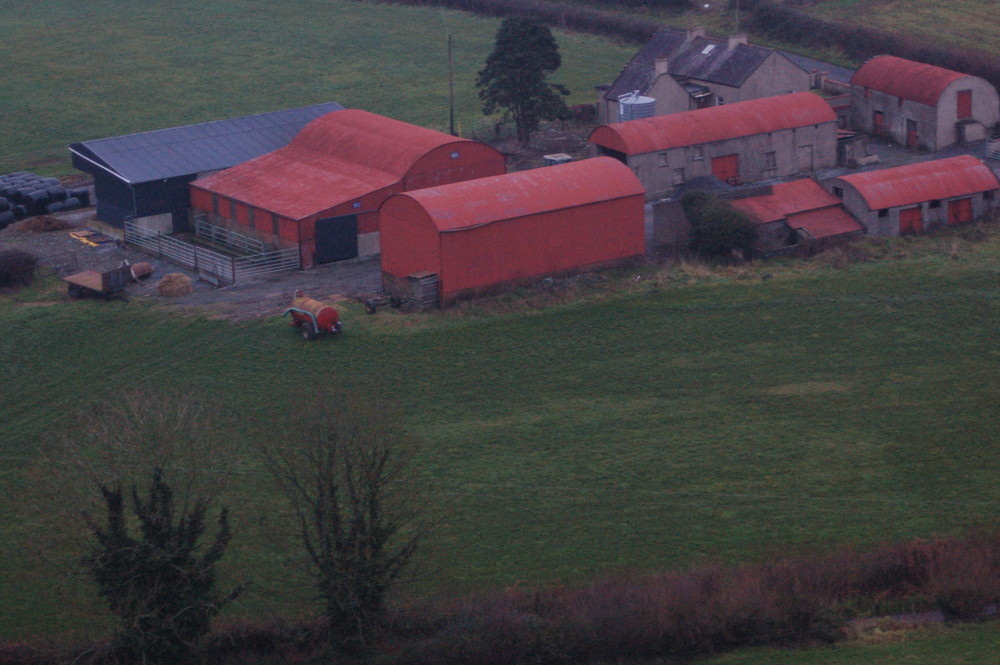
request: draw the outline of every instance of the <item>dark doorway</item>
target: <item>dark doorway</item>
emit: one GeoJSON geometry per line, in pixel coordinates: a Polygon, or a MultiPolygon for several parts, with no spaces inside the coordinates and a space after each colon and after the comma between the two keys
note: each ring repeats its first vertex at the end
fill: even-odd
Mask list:
{"type": "Polygon", "coordinates": [[[358,257],[357,226],[357,215],[346,215],[321,220],[317,220],[315,227],[315,254],[314,263],[321,264],[358,257]]]}

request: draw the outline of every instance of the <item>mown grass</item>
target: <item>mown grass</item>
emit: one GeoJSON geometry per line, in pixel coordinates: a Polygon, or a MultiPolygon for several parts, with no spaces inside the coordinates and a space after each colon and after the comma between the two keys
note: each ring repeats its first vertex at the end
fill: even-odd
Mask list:
{"type": "Polygon", "coordinates": [[[346,308],[348,332],[343,339],[304,344],[279,317],[240,324],[182,315],[138,302],[72,302],[41,292],[37,307],[7,297],[0,301],[0,410],[3,414],[0,513],[13,516],[3,522],[0,636],[94,630],[84,582],[57,576],[58,566],[79,555],[68,543],[50,544],[30,504],[32,475],[60,469],[61,460],[38,460],[42,442],[74,428],[74,411],[91,400],[111,399],[123,387],[146,386],[201,395],[222,415],[235,415],[236,457],[228,497],[240,526],[227,567],[230,577],[251,577],[253,583],[236,614],[308,611],[311,592],[294,565],[297,553],[286,519],[252,453],[253,443],[286,436],[290,405],[323,386],[382,394],[403,413],[406,425],[426,442],[418,468],[437,488],[429,506],[444,522],[420,563],[424,574],[411,594],[451,594],[478,588],[585,580],[614,569],[656,570],[709,558],[743,561],[846,542],[870,543],[952,532],[996,519],[998,459],[995,434],[1000,418],[996,395],[999,241],[993,238],[971,244],[952,235],[872,245],[894,259],[836,269],[827,262],[767,264],[695,278],[691,268],[641,268],[580,298],[534,308],[530,292],[452,313],[366,317],[354,305],[346,308]],[[52,547],[52,561],[38,559],[45,547],[52,547]]]}
{"type": "MultiPolygon", "coordinates": [[[[453,34],[456,118],[463,135],[468,135],[481,124],[482,112],[473,81],[491,49],[499,21],[444,10],[336,0],[323,2],[304,0],[276,3],[259,0],[223,0],[209,3],[181,0],[168,3],[138,3],[121,0],[95,4],[53,0],[7,2],[0,7],[0,39],[5,45],[5,64],[0,73],[0,173],[24,169],[61,174],[71,172],[67,143],[330,101],[438,129],[448,130],[448,76],[447,35],[453,34]]],[[[594,101],[593,86],[614,78],[633,49],[596,37],[557,32],[564,65],[553,78],[569,86],[572,104],[594,101]]]]}

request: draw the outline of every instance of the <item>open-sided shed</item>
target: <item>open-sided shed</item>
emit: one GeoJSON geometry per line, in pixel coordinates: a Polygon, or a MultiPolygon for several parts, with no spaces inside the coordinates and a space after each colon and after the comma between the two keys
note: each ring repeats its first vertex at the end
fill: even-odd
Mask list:
{"type": "Polygon", "coordinates": [[[823,181],[824,188],[841,198],[846,208],[866,227],[868,235],[889,236],[922,232],[929,227],[964,223],[997,208],[1000,197],[1000,183],[995,173],[982,161],[969,154],[955,157],[842,176],[823,181]]]}
{"type": "Polygon", "coordinates": [[[93,176],[96,200],[96,215],[99,220],[119,229],[127,222],[133,222],[149,230],[168,233],[186,228],[189,205],[189,183],[201,175],[233,166],[285,146],[307,123],[318,117],[344,108],[333,102],[309,106],[76,143],[69,146],[74,167],[93,176]]]}
{"type": "Polygon", "coordinates": [[[379,253],[378,206],[393,193],[505,173],[505,157],[492,147],[361,110],[345,110],[325,115],[308,124],[286,147],[191,183],[192,208],[210,217],[217,224],[234,227],[267,240],[299,246],[303,267],[361,256],[370,256],[379,253]]]}
{"type": "Polygon", "coordinates": [[[387,199],[381,207],[383,281],[388,293],[406,296],[407,277],[419,273],[436,273],[441,304],[449,304],[460,298],[498,291],[510,284],[529,283],[545,276],[574,273],[623,263],[644,255],[644,189],[630,169],[611,157],[591,159],[398,194],[387,199]]]}

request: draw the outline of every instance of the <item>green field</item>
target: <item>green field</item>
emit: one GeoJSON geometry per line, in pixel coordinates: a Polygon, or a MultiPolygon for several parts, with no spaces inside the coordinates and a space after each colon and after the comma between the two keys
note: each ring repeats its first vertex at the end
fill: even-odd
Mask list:
{"type": "MultiPolygon", "coordinates": [[[[442,130],[449,129],[447,35],[453,34],[456,118],[463,135],[469,135],[483,120],[474,80],[492,47],[499,21],[449,11],[340,0],[300,0],[278,3],[262,0],[174,1],[149,3],[115,0],[99,3],[82,3],[65,0],[13,0],[0,4],[0,43],[4,44],[5,61],[0,76],[0,173],[24,169],[61,174],[71,172],[67,143],[330,101],[442,130]]],[[[634,49],[601,38],[556,32],[565,64],[553,78],[571,89],[570,103],[593,102],[595,85],[613,80],[634,49]]]]}
{"type": "Polygon", "coordinates": [[[889,255],[903,258],[842,269],[764,264],[696,279],[677,266],[637,283],[632,273],[590,288],[597,296],[537,309],[521,305],[517,293],[499,300],[493,311],[481,306],[428,315],[364,315],[353,305],[346,307],[347,336],[306,345],[279,317],[238,324],[179,314],[144,304],[71,302],[36,291],[36,307],[7,298],[0,302],[0,404],[3,451],[0,514],[8,515],[0,548],[1,637],[93,629],[85,583],[57,576],[59,559],[79,555],[65,544],[52,546],[55,561],[39,560],[47,531],[31,510],[35,474],[59,473],[63,459],[38,460],[43,442],[74,426],[74,411],[92,398],[112,398],[123,385],[192,392],[238,420],[235,473],[227,493],[240,527],[228,563],[231,577],[252,577],[253,585],[235,613],[300,612],[311,593],[288,559],[297,554],[251,449],[256,440],[282,440],[292,405],[325,384],[367,394],[377,389],[403,412],[407,426],[427,443],[418,468],[437,485],[431,507],[446,518],[420,565],[425,574],[412,594],[462,593],[476,588],[583,580],[617,569],[654,570],[711,557],[736,561],[848,542],[867,543],[949,533],[994,520],[1000,499],[997,396],[1000,238],[994,238],[976,245],[948,235],[890,243],[889,255]]]}

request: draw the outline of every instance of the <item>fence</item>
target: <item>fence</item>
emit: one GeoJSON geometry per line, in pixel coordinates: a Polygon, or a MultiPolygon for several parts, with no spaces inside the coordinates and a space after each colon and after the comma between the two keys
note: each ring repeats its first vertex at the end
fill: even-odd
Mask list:
{"type": "Polygon", "coordinates": [[[989,159],[1000,160],[1000,138],[987,139],[986,146],[986,157],[989,159]]]}
{"type": "Polygon", "coordinates": [[[132,222],[125,222],[125,242],[144,251],[195,271],[200,278],[218,285],[242,283],[267,274],[297,270],[300,266],[298,248],[293,248],[257,253],[239,257],[233,257],[160,233],[153,233],[137,227],[132,222]]]}
{"type": "Polygon", "coordinates": [[[211,242],[222,245],[247,254],[260,254],[266,252],[266,247],[264,242],[258,239],[222,226],[214,224],[203,216],[194,216],[195,235],[211,242]]]}

